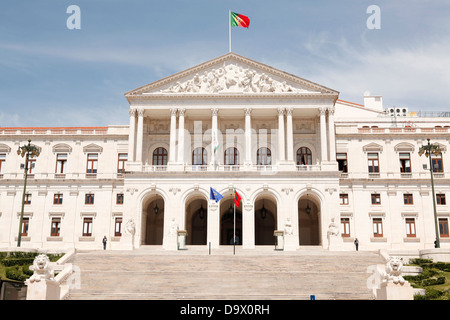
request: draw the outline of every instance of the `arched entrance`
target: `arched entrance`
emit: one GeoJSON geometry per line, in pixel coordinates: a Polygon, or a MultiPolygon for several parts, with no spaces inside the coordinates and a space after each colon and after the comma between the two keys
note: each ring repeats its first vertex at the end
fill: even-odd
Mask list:
{"type": "Polygon", "coordinates": [[[150,196],[145,200],[143,204],[142,217],[142,236],[141,243],[145,245],[163,245],[164,225],[165,201],[159,194],[155,194],[150,196]]]}
{"type": "Polygon", "coordinates": [[[298,214],[299,236],[299,241],[300,245],[320,245],[321,240],[320,233],[320,200],[312,194],[306,194],[301,197],[298,202],[298,214]]]}
{"type": "Polygon", "coordinates": [[[236,237],[236,245],[242,245],[242,210],[236,206],[234,215],[234,211],[234,202],[233,198],[224,199],[221,200],[220,211],[220,245],[233,245],[234,223],[234,216],[236,221],[235,227],[236,237]]]}
{"type": "Polygon", "coordinates": [[[267,195],[263,195],[258,197],[255,201],[255,245],[275,245],[274,231],[276,230],[277,226],[277,209],[276,200],[272,197],[267,195]]]}
{"type": "Polygon", "coordinates": [[[203,195],[198,195],[191,198],[186,202],[185,215],[185,226],[187,233],[186,245],[207,245],[207,217],[208,219],[207,208],[208,206],[207,201],[203,195]]]}

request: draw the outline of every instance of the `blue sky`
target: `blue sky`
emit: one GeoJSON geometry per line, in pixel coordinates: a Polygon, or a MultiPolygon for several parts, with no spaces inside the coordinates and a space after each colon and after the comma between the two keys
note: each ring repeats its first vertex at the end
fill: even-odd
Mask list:
{"type": "Polygon", "coordinates": [[[17,0],[0,2],[0,127],[19,126],[103,126],[117,124],[128,124],[128,105],[123,93],[224,54],[228,52],[228,10],[247,15],[251,21],[249,29],[232,28],[232,47],[234,52],[339,91],[341,99],[362,104],[363,93],[367,90],[376,95],[382,95],[385,107],[398,106],[407,107],[412,111],[425,110],[450,111],[450,1],[438,0],[366,0],[314,1],[282,0],[273,1],[257,0],[160,0],[17,0]],[[78,5],[81,10],[81,30],[69,30],[65,24],[70,15],[66,11],[69,5],[78,5]],[[381,29],[369,30],[365,22],[371,15],[366,12],[369,5],[378,5],[381,11],[381,29]]]}

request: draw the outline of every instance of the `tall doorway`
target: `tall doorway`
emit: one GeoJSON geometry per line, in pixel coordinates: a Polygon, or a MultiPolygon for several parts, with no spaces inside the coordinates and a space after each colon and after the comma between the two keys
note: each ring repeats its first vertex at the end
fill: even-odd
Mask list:
{"type": "Polygon", "coordinates": [[[227,199],[222,199],[220,207],[220,245],[233,245],[234,224],[235,225],[236,241],[236,245],[242,245],[242,211],[240,207],[235,207],[235,215],[234,212],[234,198],[229,198],[227,199]]]}
{"type": "Polygon", "coordinates": [[[207,245],[207,218],[208,220],[207,207],[208,207],[207,200],[202,196],[195,196],[186,202],[186,208],[185,210],[186,220],[185,226],[187,233],[186,245],[207,245]]]}
{"type": "Polygon", "coordinates": [[[321,240],[320,233],[320,200],[311,194],[306,194],[299,199],[298,204],[298,214],[299,236],[299,241],[300,245],[320,245],[321,240]]]}
{"type": "Polygon", "coordinates": [[[164,222],[165,204],[164,200],[160,195],[154,194],[146,199],[143,205],[142,220],[142,238],[141,243],[145,245],[163,245],[164,227],[164,222]]]}
{"type": "Polygon", "coordinates": [[[270,196],[264,195],[257,198],[255,202],[255,245],[275,245],[275,241],[274,232],[277,227],[277,209],[276,200],[270,196]]]}

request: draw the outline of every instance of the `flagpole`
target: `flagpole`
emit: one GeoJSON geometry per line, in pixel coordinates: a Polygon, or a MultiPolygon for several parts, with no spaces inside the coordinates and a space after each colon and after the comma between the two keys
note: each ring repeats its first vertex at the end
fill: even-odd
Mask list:
{"type": "Polygon", "coordinates": [[[229,52],[231,52],[231,10],[229,10],[228,22],[229,28],[229,52]]]}

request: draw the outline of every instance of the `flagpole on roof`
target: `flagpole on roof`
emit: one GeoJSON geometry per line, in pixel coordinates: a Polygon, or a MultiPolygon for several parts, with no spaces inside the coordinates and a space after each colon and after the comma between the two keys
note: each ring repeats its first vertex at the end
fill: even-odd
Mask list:
{"type": "Polygon", "coordinates": [[[229,10],[228,22],[229,28],[229,52],[231,52],[231,10],[229,10]]]}

